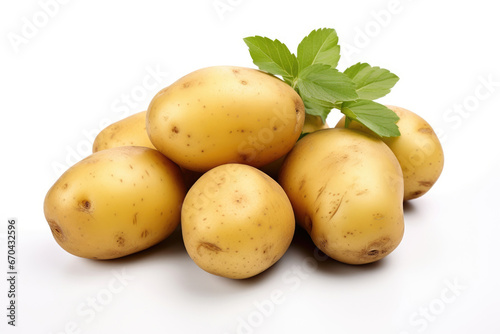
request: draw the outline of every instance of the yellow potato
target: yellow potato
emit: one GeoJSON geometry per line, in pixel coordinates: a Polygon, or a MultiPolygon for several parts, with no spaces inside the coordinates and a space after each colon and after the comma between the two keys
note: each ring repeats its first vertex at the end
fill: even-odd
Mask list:
{"type": "MultiPolygon", "coordinates": [[[[401,134],[399,137],[381,138],[392,150],[399,162],[402,168],[404,179],[404,200],[410,200],[421,196],[428,192],[438,179],[443,169],[444,161],[444,154],[440,141],[432,128],[423,118],[412,112],[406,109],[394,106],[387,106],[401,118],[397,123],[401,134]]],[[[349,128],[360,130],[367,133],[374,133],[358,122],[351,122],[349,128]]],[[[335,127],[344,127],[345,121],[344,116],[335,127]]]]}
{"type": "Polygon", "coordinates": [[[300,140],[287,156],[280,172],[279,181],[291,201],[298,223],[307,230],[316,246],[326,254],[336,260],[350,264],[362,264],[376,261],[386,256],[396,248],[402,239],[404,229],[403,204],[403,180],[401,168],[393,153],[380,139],[362,132],[348,129],[326,129],[311,133],[300,140]]]}
{"type": "Polygon", "coordinates": [[[179,167],[155,150],[143,147],[118,147],[94,153],[71,167],[61,176],[49,190],[44,200],[44,214],[56,241],[67,252],[80,257],[96,259],[113,259],[143,250],[163,240],[173,232],[180,222],[180,210],[186,190],[179,167]]]}
{"type": "MultiPolygon", "coordinates": [[[[323,123],[322,119],[318,116],[314,116],[307,114],[305,116],[305,120],[302,132],[303,135],[322,129],[330,128],[327,123],[323,123]]],[[[285,155],[272,162],[261,167],[258,168],[276,180],[278,179],[279,171],[281,167],[286,156],[285,155]]]]}
{"type": "MultiPolygon", "coordinates": [[[[146,111],[143,111],[116,122],[103,129],[96,137],[93,144],[93,153],[114,147],[129,146],[141,146],[156,149],[150,140],[146,130],[146,111]]],[[[201,176],[201,173],[181,168],[181,169],[185,183],[188,188],[201,176]]]]}
{"type": "Polygon", "coordinates": [[[242,164],[226,164],[214,168],[203,175],[191,188],[187,194],[182,207],[182,234],[188,254],[199,267],[210,273],[228,278],[239,279],[247,278],[258,274],[270,267],[282,257],[291,243],[295,228],[294,213],[286,194],[276,181],[254,167],[242,164]]]}
{"type": "Polygon", "coordinates": [[[155,148],[151,142],[146,131],[146,110],[132,115],[110,125],[101,131],[96,137],[93,144],[93,153],[106,149],[122,146],[140,146],[152,148],[155,148]]]}
{"type": "Polygon", "coordinates": [[[227,163],[242,163],[257,167],[263,166],[286,154],[293,146],[300,135],[304,122],[304,105],[298,94],[288,85],[276,77],[254,69],[226,66],[216,66],[197,70],[181,78],[168,87],[162,90],[154,97],[149,106],[146,121],[148,134],[152,142],[157,149],[179,165],[190,170],[204,172],[216,166],[227,163]]]}
{"type": "Polygon", "coordinates": [[[321,117],[307,114],[306,113],[304,125],[302,131],[303,134],[309,133],[322,129],[330,128],[329,127],[327,123],[322,121],[321,117]]]}

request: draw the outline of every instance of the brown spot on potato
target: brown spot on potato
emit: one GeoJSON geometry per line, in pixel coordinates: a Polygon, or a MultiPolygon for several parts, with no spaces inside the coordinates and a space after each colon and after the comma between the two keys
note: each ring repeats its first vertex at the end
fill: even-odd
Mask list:
{"type": "Polygon", "coordinates": [[[242,161],[246,162],[250,159],[250,155],[243,153],[239,153],[238,155],[241,160],[242,161]]]}
{"type": "MultiPolygon", "coordinates": [[[[238,204],[241,204],[246,202],[246,200],[245,196],[241,195],[239,196],[234,198],[234,202],[238,204]]],[[[248,218],[250,218],[249,216],[248,218]]]]}
{"type": "Polygon", "coordinates": [[[190,82],[186,82],[181,86],[186,89],[187,87],[188,89],[191,85],[191,83],[190,82]]]}
{"type": "Polygon", "coordinates": [[[148,230],[144,230],[141,234],[140,238],[141,236],[141,238],[145,238],[149,235],[149,231],[148,230]]]}
{"type": "Polygon", "coordinates": [[[54,221],[53,220],[49,220],[48,223],[52,233],[57,242],[64,242],[66,239],[66,237],[62,231],[62,230],[58,224],[54,221]]]}
{"type": "Polygon", "coordinates": [[[171,131],[175,133],[179,133],[179,130],[177,126],[173,126],[175,127],[172,127],[171,131]]]}
{"type": "Polygon", "coordinates": [[[327,249],[328,245],[328,240],[325,238],[323,237],[319,239],[317,245],[319,249],[324,251],[325,250],[327,249]]]}
{"type": "Polygon", "coordinates": [[[133,217],[133,225],[137,225],[138,219],[137,221],[138,212],[136,212],[133,217]]]}
{"type": "Polygon", "coordinates": [[[301,180],[299,184],[299,190],[302,190],[303,186],[304,186],[306,181],[305,178],[301,180]]]}
{"type": "Polygon", "coordinates": [[[340,199],[339,201],[338,199],[338,204],[336,208],[334,210],[330,211],[329,212],[330,215],[329,220],[332,220],[335,215],[338,211],[343,201],[345,194],[345,192],[340,199]]]}
{"type": "Polygon", "coordinates": [[[424,192],[419,190],[418,191],[412,192],[411,195],[412,197],[410,198],[414,198],[419,196],[424,192]]]}
{"type": "Polygon", "coordinates": [[[90,213],[93,211],[93,208],[90,201],[86,199],[85,199],[81,201],[80,202],[78,205],[78,209],[83,212],[90,213]]]}
{"type": "Polygon", "coordinates": [[[420,185],[424,187],[430,188],[435,183],[432,181],[420,181],[418,182],[419,184],[420,185]]]}
{"type": "Polygon", "coordinates": [[[368,192],[368,189],[363,189],[365,190],[359,191],[357,194],[356,192],[356,196],[360,196],[368,192]]]}
{"type": "Polygon", "coordinates": [[[202,242],[204,241],[200,242],[197,248],[198,255],[202,256],[201,249],[203,248],[211,252],[213,252],[217,253],[222,250],[221,248],[214,244],[209,242],[202,242]]]}
{"type": "Polygon", "coordinates": [[[391,252],[395,247],[393,242],[390,237],[382,237],[375,240],[368,245],[359,252],[358,256],[361,263],[368,263],[376,261],[382,258],[387,254],[391,252]]]}
{"type": "Polygon", "coordinates": [[[124,247],[125,243],[125,240],[123,236],[123,233],[121,233],[115,236],[115,242],[116,242],[118,247],[124,247]]]}
{"type": "Polygon", "coordinates": [[[64,183],[64,185],[62,187],[63,191],[64,190],[68,188],[68,184],[66,183],[64,183]]]}
{"type": "Polygon", "coordinates": [[[432,134],[433,132],[433,130],[431,128],[427,127],[422,127],[424,128],[420,128],[419,127],[418,132],[429,134],[432,134]]]}
{"type": "Polygon", "coordinates": [[[326,186],[322,186],[318,191],[318,193],[315,201],[317,201],[321,195],[325,190],[326,186]]]}
{"type": "Polygon", "coordinates": [[[232,71],[234,74],[238,74],[240,71],[237,69],[232,69],[232,71]]]}
{"type": "Polygon", "coordinates": [[[247,81],[243,80],[242,80],[239,82],[243,85],[247,85],[249,83],[247,81]]]}
{"type": "Polygon", "coordinates": [[[296,99],[294,100],[295,106],[295,110],[296,114],[298,114],[303,111],[304,111],[304,105],[301,99],[296,99]]]}

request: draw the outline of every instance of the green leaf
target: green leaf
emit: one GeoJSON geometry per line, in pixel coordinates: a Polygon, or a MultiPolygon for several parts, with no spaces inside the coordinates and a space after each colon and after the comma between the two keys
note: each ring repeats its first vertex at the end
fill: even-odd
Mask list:
{"type": "Polygon", "coordinates": [[[303,99],[309,100],[313,99],[326,102],[335,103],[338,101],[349,101],[356,100],[358,96],[355,90],[355,85],[350,78],[328,65],[322,64],[315,64],[306,68],[299,72],[299,76],[297,82],[297,88],[303,99]]]}
{"type": "Polygon", "coordinates": [[[297,57],[299,65],[299,71],[311,65],[319,63],[329,65],[333,68],[337,67],[340,56],[340,47],[338,44],[338,37],[336,31],[332,29],[323,28],[323,29],[314,30],[300,42],[297,51],[297,57]]]}
{"type": "Polygon", "coordinates": [[[251,56],[255,65],[259,67],[262,70],[272,74],[282,76],[285,81],[290,84],[298,74],[298,64],[296,56],[290,52],[286,45],[277,40],[272,40],[266,37],[256,36],[244,38],[244,41],[248,47],[251,56]]]}
{"type": "Polygon", "coordinates": [[[346,127],[352,121],[357,121],[365,125],[375,133],[383,137],[400,136],[399,130],[396,124],[399,118],[393,111],[382,105],[372,101],[388,94],[399,79],[396,75],[387,70],[364,63],[358,63],[346,69],[343,73],[336,70],[340,56],[340,47],[338,43],[338,37],[334,29],[325,28],[314,30],[299,43],[296,56],[280,41],[258,36],[248,37],[244,39],[254,63],[260,69],[273,75],[279,76],[298,93],[304,102],[308,114],[318,116],[324,121],[333,108],[340,109],[346,116],[346,127]]]}
{"type": "Polygon", "coordinates": [[[344,74],[353,80],[356,85],[356,90],[360,99],[375,100],[388,94],[393,86],[399,81],[399,77],[387,70],[379,67],[373,67],[366,63],[358,63],[344,70],[344,74]]]}
{"type": "Polygon", "coordinates": [[[316,100],[312,98],[307,98],[303,100],[305,106],[305,110],[307,114],[315,116],[320,116],[323,122],[325,122],[327,117],[330,112],[334,107],[334,104],[328,102],[320,101],[316,100]]]}
{"type": "Polygon", "coordinates": [[[364,125],[381,137],[395,137],[400,136],[399,128],[396,123],[400,119],[392,110],[376,102],[368,100],[359,100],[357,101],[344,102],[342,105],[341,112],[346,115],[346,121],[350,122],[352,120],[357,121],[364,125]]]}

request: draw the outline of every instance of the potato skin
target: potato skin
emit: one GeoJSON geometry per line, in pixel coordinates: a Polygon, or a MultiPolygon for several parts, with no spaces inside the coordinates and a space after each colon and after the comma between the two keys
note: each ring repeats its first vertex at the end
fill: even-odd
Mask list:
{"type": "Polygon", "coordinates": [[[303,134],[310,133],[322,129],[330,128],[329,127],[327,123],[322,121],[321,117],[307,114],[306,113],[304,125],[302,131],[303,134]]]}
{"type": "Polygon", "coordinates": [[[386,256],[396,248],[402,239],[404,229],[403,204],[403,181],[401,169],[395,156],[381,140],[375,137],[355,130],[345,129],[324,129],[309,134],[301,139],[287,156],[280,172],[279,181],[291,201],[298,224],[307,230],[316,246],[326,254],[336,260],[350,264],[363,264],[376,261],[386,256]]]}
{"type": "MultiPolygon", "coordinates": [[[[110,125],[101,131],[96,137],[93,144],[93,153],[103,150],[115,147],[130,146],[141,146],[156,149],[150,140],[146,130],[146,111],[143,111],[118,121],[110,125]]],[[[201,175],[201,173],[181,168],[185,184],[189,188],[201,175]]]]}
{"type": "Polygon", "coordinates": [[[241,164],[226,164],[214,168],[203,175],[189,190],[182,207],[182,232],[185,246],[189,255],[198,266],[209,273],[233,279],[242,279],[254,276],[267,269],[280,259],[289,247],[295,231],[295,221],[292,207],[285,193],[278,183],[264,173],[253,167],[241,164]]]}
{"type": "Polygon", "coordinates": [[[180,210],[186,190],[179,167],[155,150],[145,147],[131,146],[113,148],[95,153],[82,160],[71,167],[61,176],[49,190],[44,201],[44,214],[56,241],[67,252],[80,257],[94,259],[113,259],[137,252],[154,245],[168,237],[180,223],[180,210]]]}
{"type": "MultiPolygon", "coordinates": [[[[306,113],[304,125],[302,130],[302,134],[306,134],[322,129],[330,128],[327,123],[323,123],[322,119],[318,116],[313,116],[306,113]]],[[[280,170],[286,155],[285,155],[259,168],[262,171],[273,178],[273,179],[278,180],[279,170],[280,170]]]]}
{"type": "Polygon", "coordinates": [[[255,69],[230,66],[214,66],[195,71],[183,77],[158,93],[150,103],[147,114],[147,131],[152,142],[157,149],[179,165],[187,169],[202,172],[225,163],[241,163],[259,167],[278,159],[290,150],[300,135],[305,117],[304,105],[299,95],[287,84],[275,77],[255,69]]]}
{"type": "Polygon", "coordinates": [[[146,111],[143,111],[130,116],[111,124],[102,130],[96,137],[93,144],[93,153],[106,149],[123,146],[141,146],[155,149],[149,138],[146,129],[146,111]]]}
{"type": "MultiPolygon", "coordinates": [[[[437,136],[432,128],[423,118],[409,110],[400,107],[388,105],[387,107],[395,112],[401,119],[397,122],[401,135],[400,137],[381,138],[394,153],[402,168],[404,179],[404,200],[410,200],[420,197],[429,191],[441,175],[444,165],[444,154],[442,146],[437,136]]],[[[351,122],[349,128],[360,130],[364,132],[373,134],[373,132],[358,122],[351,122]]],[[[345,121],[345,117],[338,122],[337,127],[344,127],[345,121]]]]}

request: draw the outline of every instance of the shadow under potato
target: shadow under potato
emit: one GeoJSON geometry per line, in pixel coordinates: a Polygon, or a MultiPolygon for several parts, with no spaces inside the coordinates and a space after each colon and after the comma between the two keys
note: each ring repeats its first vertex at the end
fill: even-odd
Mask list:
{"type": "MultiPolygon", "coordinates": [[[[333,259],[326,255],[315,246],[306,230],[297,225],[293,239],[289,248],[282,258],[270,267],[257,275],[243,279],[232,279],[214,275],[213,276],[233,286],[247,287],[251,287],[262,284],[266,281],[270,280],[277,275],[281,277],[290,271],[299,270],[305,272],[309,275],[315,275],[315,273],[322,275],[329,275],[335,277],[349,275],[361,275],[367,272],[377,271],[384,267],[386,262],[384,259],[371,263],[359,265],[346,264],[333,259]]],[[[186,251],[186,256],[189,261],[190,259],[186,251]]],[[[215,282],[207,283],[209,285],[215,282]]]]}
{"type": "Polygon", "coordinates": [[[405,214],[408,214],[415,213],[417,209],[415,205],[412,201],[404,201],[403,204],[403,210],[405,214]]]}
{"type": "MultiPolygon", "coordinates": [[[[314,275],[314,271],[319,274],[336,276],[341,275],[355,275],[362,274],[368,271],[378,270],[386,265],[384,259],[369,264],[357,265],[344,264],[329,257],[316,247],[307,232],[301,227],[297,225],[293,239],[289,248],[282,258],[269,268],[257,275],[244,279],[233,279],[222,277],[218,277],[222,280],[227,280],[231,285],[246,286],[251,286],[258,285],[284,270],[292,269],[295,266],[303,267],[310,274],[314,275]]],[[[145,250],[119,258],[107,260],[97,260],[83,259],[81,260],[90,261],[94,266],[113,268],[148,261],[156,261],[160,258],[165,260],[182,257],[186,261],[192,261],[185,248],[183,241],[181,228],[179,226],[170,236],[161,242],[145,250]]],[[[198,268],[201,274],[202,269],[198,268]]]]}

